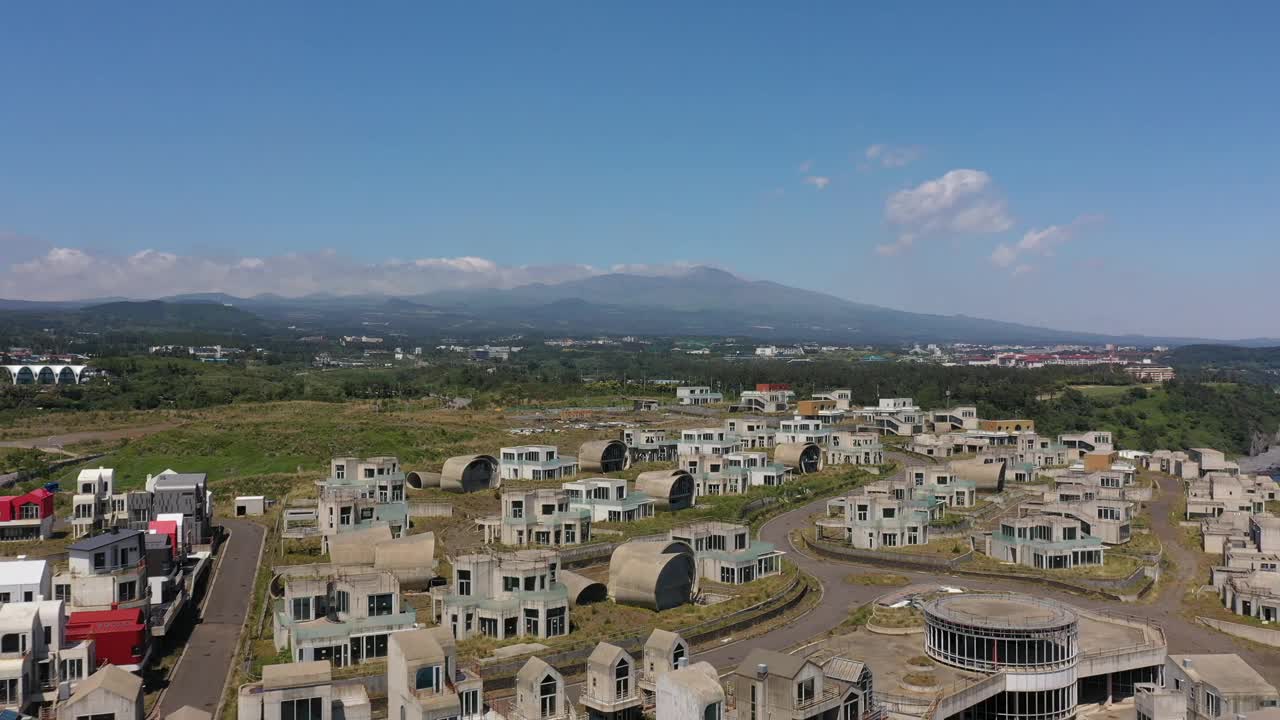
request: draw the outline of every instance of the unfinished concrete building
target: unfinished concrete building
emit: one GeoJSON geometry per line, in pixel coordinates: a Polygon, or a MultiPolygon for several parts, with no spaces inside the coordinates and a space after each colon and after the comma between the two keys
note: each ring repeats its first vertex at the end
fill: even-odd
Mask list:
{"type": "Polygon", "coordinates": [[[450,457],[445,461],[439,474],[419,470],[406,474],[406,480],[411,487],[419,489],[437,487],[450,492],[468,493],[501,487],[501,477],[498,460],[490,455],[478,454],[450,457]]]}
{"type": "Polygon", "coordinates": [[[711,521],[705,521],[676,527],[669,531],[668,540],[686,544],[694,549],[701,579],[735,585],[747,583],[763,577],[773,576],[782,573],[782,553],[772,543],[751,540],[750,530],[746,525],[711,521]]]}
{"type": "Polygon", "coordinates": [[[588,709],[588,720],[634,720],[640,717],[643,700],[638,684],[638,671],[634,659],[620,647],[602,641],[595,648],[587,660],[585,689],[581,696],[581,703],[588,709]]]}
{"type": "Polygon", "coordinates": [[[530,658],[517,673],[515,680],[515,699],[510,711],[510,720],[576,720],[576,713],[568,701],[565,692],[565,684],[563,676],[558,670],[537,656],[530,658]]]}
{"type": "Polygon", "coordinates": [[[690,658],[690,647],[687,641],[677,633],[659,628],[652,630],[644,645],[642,652],[642,664],[637,681],[645,709],[652,709],[656,703],[656,689],[659,678],[672,671],[684,666],[690,658]]]}
{"type": "Polygon", "coordinates": [[[551,550],[523,550],[509,553],[468,554],[453,558],[453,581],[451,586],[433,591],[433,600],[441,625],[449,628],[459,641],[479,634],[501,640],[516,637],[548,638],[566,635],[569,629],[570,592],[560,577],[562,566],[559,553],[551,550]]]}
{"type": "Polygon", "coordinates": [[[681,542],[642,542],[632,541],[619,546],[612,554],[609,569],[609,596],[615,602],[660,611],[690,603],[698,586],[698,575],[695,555],[691,547],[681,542]]]}
{"type": "Polygon", "coordinates": [[[655,700],[656,718],[676,718],[694,720],[726,720],[726,694],[720,683],[718,672],[710,663],[700,662],[692,665],[679,667],[658,677],[655,688],[655,700]]]}
{"type": "Polygon", "coordinates": [[[388,717],[406,720],[480,720],[483,716],[483,683],[477,672],[459,665],[455,640],[445,628],[437,627],[399,633],[392,638],[388,660],[387,677],[387,701],[388,717]]]}

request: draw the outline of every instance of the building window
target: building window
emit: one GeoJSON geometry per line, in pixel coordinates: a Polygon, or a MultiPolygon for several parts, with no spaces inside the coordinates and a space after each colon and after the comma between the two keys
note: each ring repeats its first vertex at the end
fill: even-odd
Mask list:
{"type": "Polygon", "coordinates": [[[722,704],[719,702],[715,702],[705,708],[703,715],[703,720],[722,720],[722,704]]]}
{"type": "Polygon", "coordinates": [[[547,616],[548,636],[558,636],[567,634],[567,629],[565,621],[565,608],[553,608],[547,610],[547,616]]]}
{"type": "Polygon", "coordinates": [[[615,699],[620,700],[630,697],[630,665],[625,658],[620,658],[615,667],[615,699]]]}
{"type": "Polygon", "coordinates": [[[367,599],[367,615],[371,617],[389,615],[393,614],[393,595],[389,593],[370,595],[367,599]]]}
{"type": "Polygon", "coordinates": [[[348,591],[340,590],[335,593],[336,611],[341,613],[345,613],[349,612],[349,602],[350,596],[348,591]]]}
{"type": "Polygon", "coordinates": [[[22,635],[15,633],[10,633],[0,636],[0,652],[7,653],[17,653],[23,651],[22,635]]]}
{"type": "Polygon", "coordinates": [[[137,595],[137,581],[121,582],[118,586],[119,596],[119,600],[123,602],[136,599],[137,595]]]}
{"type": "Polygon", "coordinates": [[[1220,699],[1216,694],[1206,691],[1205,696],[1205,707],[1208,715],[1215,717],[1221,716],[1221,703],[1220,699]]]}
{"type": "Polygon", "coordinates": [[[372,520],[374,517],[374,509],[370,507],[365,508],[361,508],[360,516],[361,520],[372,520]]]}
{"type": "Polygon", "coordinates": [[[93,558],[93,565],[94,569],[104,569],[106,566],[106,552],[95,552],[93,558]]]}
{"type": "Polygon", "coordinates": [[[60,675],[63,680],[76,680],[82,678],[84,673],[83,663],[83,659],[63,659],[60,664],[60,675]]]}
{"type": "Polygon", "coordinates": [[[54,584],[54,599],[59,600],[70,601],[71,597],[70,584],[54,584]]]}
{"type": "Polygon", "coordinates": [[[558,703],[557,682],[554,676],[547,674],[540,683],[540,712],[542,717],[550,717],[557,714],[558,703]]]}
{"type": "Polygon", "coordinates": [[[312,619],[311,602],[311,598],[294,598],[292,601],[292,616],[295,621],[307,621],[312,619]]]}
{"type": "Polygon", "coordinates": [[[38,519],[41,517],[40,510],[40,506],[35,504],[25,504],[20,509],[20,515],[21,519],[38,519]]]}
{"type": "Polygon", "coordinates": [[[416,678],[415,689],[420,690],[436,690],[441,689],[440,678],[440,666],[434,665],[417,669],[416,678]]]}
{"type": "Polygon", "coordinates": [[[480,707],[478,691],[472,691],[462,692],[461,699],[461,709],[463,717],[468,717],[479,714],[480,707]]]}
{"type": "Polygon", "coordinates": [[[471,574],[470,570],[457,570],[457,594],[461,596],[467,596],[471,595],[471,574]]]}
{"type": "Polygon", "coordinates": [[[813,678],[809,678],[796,684],[796,705],[800,706],[813,701],[815,694],[815,682],[813,678]]]}
{"type": "Polygon", "coordinates": [[[319,720],[323,717],[322,710],[322,699],[317,697],[282,701],[280,707],[280,720],[319,720]]]}

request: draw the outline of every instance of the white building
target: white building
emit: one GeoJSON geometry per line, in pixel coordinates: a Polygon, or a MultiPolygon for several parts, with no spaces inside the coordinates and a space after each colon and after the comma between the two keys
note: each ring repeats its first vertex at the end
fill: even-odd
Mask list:
{"type": "Polygon", "coordinates": [[[10,560],[0,562],[0,603],[21,602],[31,602],[52,599],[52,573],[48,562],[44,560],[10,560]]]}
{"type": "Polygon", "coordinates": [[[547,445],[529,445],[523,446],[504,447],[500,449],[501,478],[511,480],[554,480],[567,478],[577,474],[578,470],[577,458],[570,456],[560,456],[557,446],[547,445]]]}
{"type": "Polygon", "coordinates": [[[630,522],[654,516],[655,501],[642,492],[629,491],[626,479],[596,477],[567,482],[562,485],[562,489],[567,493],[569,508],[573,510],[586,510],[593,522],[630,522]]]}
{"type": "Polygon", "coordinates": [[[678,386],[677,391],[677,401],[679,405],[694,406],[701,406],[717,404],[723,401],[723,394],[714,391],[708,386],[678,386]]]}

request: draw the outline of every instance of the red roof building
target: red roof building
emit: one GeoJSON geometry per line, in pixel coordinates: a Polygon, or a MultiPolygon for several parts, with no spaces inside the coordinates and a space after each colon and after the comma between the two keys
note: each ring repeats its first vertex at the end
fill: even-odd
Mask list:
{"type": "Polygon", "coordinates": [[[54,495],[42,487],[24,494],[16,496],[0,496],[0,539],[7,540],[32,539],[46,539],[51,536],[54,519],[54,495]]]}
{"type": "Polygon", "coordinates": [[[127,667],[141,664],[145,658],[150,637],[142,608],[74,612],[70,614],[66,629],[67,641],[91,639],[95,641],[95,652],[99,666],[110,664],[127,667]]]}

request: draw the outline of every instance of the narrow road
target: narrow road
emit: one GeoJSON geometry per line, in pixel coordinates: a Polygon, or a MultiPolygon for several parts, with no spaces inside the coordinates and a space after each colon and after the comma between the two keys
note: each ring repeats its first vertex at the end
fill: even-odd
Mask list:
{"type": "MultiPolygon", "coordinates": [[[[1171,654],[1190,653],[1237,653],[1265,677],[1280,682],[1280,652],[1258,648],[1183,618],[1179,613],[1184,585],[1173,583],[1152,603],[1126,603],[1073,594],[1039,585],[1033,580],[993,579],[929,573],[888,567],[859,565],[812,557],[793,546],[789,536],[792,530],[808,527],[810,515],[825,511],[825,498],[776,517],[761,527],[760,539],[787,551],[787,559],[822,582],[824,594],[820,605],[801,618],[750,640],[700,652],[697,659],[709,661],[723,672],[737,666],[752,648],[761,647],[784,651],[821,636],[844,621],[852,609],[893,589],[847,583],[846,576],[859,573],[891,573],[905,576],[914,583],[940,583],[962,587],[971,591],[1022,592],[1055,599],[1088,609],[1111,611],[1145,618],[1157,623],[1164,629],[1171,654]]],[[[1181,487],[1162,487],[1162,493],[1151,505],[1152,529],[1169,550],[1171,560],[1176,564],[1179,580],[1194,572],[1195,562],[1186,558],[1190,553],[1176,542],[1177,527],[1169,523],[1169,509],[1181,487]]]]}
{"type": "Polygon", "coordinates": [[[184,654],[175,668],[161,702],[160,716],[164,718],[186,704],[213,714],[216,710],[228,669],[231,664],[249,606],[258,565],[259,551],[265,531],[264,526],[248,520],[225,518],[220,523],[230,533],[219,552],[221,556],[203,614],[203,621],[195,627],[186,645],[184,654]]]}
{"type": "Polygon", "coordinates": [[[111,441],[137,438],[177,427],[176,423],[164,423],[155,425],[108,430],[72,432],[59,435],[46,435],[35,437],[0,440],[0,447],[23,448],[34,448],[52,452],[66,452],[61,449],[67,445],[93,441],[111,441]]]}

